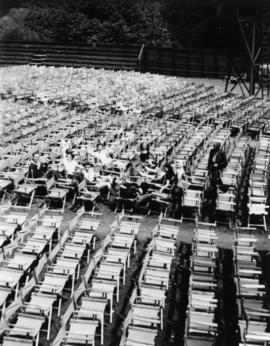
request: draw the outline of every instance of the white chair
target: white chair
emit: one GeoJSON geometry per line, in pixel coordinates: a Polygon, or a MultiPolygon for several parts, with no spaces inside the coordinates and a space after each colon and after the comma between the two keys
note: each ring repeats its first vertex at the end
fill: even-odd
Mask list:
{"type": "Polygon", "coordinates": [[[27,314],[23,314],[19,313],[18,316],[16,323],[8,330],[8,334],[11,336],[31,336],[35,341],[35,345],[38,346],[39,344],[39,339],[41,328],[44,322],[45,322],[45,318],[41,316],[35,316],[27,314]]]}

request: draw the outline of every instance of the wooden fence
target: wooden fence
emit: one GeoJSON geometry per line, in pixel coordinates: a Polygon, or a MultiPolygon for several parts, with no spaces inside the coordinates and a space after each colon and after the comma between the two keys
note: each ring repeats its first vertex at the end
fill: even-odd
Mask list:
{"type": "Polygon", "coordinates": [[[244,56],[235,56],[220,52],[207,50],[179,49],[159,48],[145,47],[142,65],[143,72],[148,72],[172,75],[188,77],[211,78],[224,78],[224,76],[229,74],[234,71],[236,72],[245,71],[249,68],[247,62],[244,56]]]}
{"type": "Polygon", "coordinates": [[[206,50],[184,49],[163,48],[132,46],[98,45],[95,47],[84,44],[80,44],[47,42],[0,42],[0,65],[29,64],[40,64],[50,66],[60,66],[89,67],[115,69],[137,70],[147,72],[188,77],[211,78],[222,78],[231,73],[233,69],[237,72],[248,71],[248,63],[243,56],[234,56],[228,53],[206,50]]]}

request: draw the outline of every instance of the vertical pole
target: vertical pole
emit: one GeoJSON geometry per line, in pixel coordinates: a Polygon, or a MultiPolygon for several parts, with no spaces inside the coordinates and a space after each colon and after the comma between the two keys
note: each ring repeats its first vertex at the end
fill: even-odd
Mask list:
{"type": "Polygon", "coordinates": [[[253,21],[252,26],[252,39],[251,56],[251,60],[252,58],[250,69],[250,95],[254,95],[255,89],[254,71],[254,65],[255,51],[256,33],[256,26],[255,21],[253,21]]]}

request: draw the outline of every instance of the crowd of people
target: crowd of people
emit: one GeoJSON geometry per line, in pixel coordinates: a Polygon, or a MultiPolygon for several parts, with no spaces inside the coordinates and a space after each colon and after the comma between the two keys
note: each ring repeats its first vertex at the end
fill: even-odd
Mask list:
{"type": "MultiPolygon", "coordinates": [[[[121,170],[113,170],[114,166],[114,161],[113,154],[102,144],[98,143],[95,150],[91,151],[84,160],[75,156],[71,143],[65,140],[61,140],[61,158],[56,166],[52,164],[52,158],[38,152],[34,153],[28,169],[28,178],[38,180],[44,178],[49,178],[54,177],[56,181],[64,181],[68,180],[74,197],[82,193],[90,196],[93,191],[98,192],[99,199],[109,204],[113,204],[116,198],[133,200],[136,207],[147,205],[157,193],[166,195],[165,200],[171,204],[171,216],[179,220],[182,215],[182,203],[185,190],[190,186],[191,178],[186,172],[186,168],[182,160],[174,160],[170,155],[161,163],[156,162],[154,155],[151,152],[150,145],[145,142],[141,143],[137,155],[131,160],[127,161],[127,165],[121,170]],[[86,183],[79,192],[79,184],[84,180],[86,183]]],[[[221,175],[221,171],[226,167],[227,163],[226,156],[219,143],[216,142],[210,151],[208,163],[209,186],[206,192],[206,202],[211,214],[213,214],[215,209],[215,203],[218,187],[224,191],[227,187],[222,184],[221,175]]],[[[75,203],[71,205],[71,210],[76,210],[80,205],[77,198],[72,198],[75,203]]]]}

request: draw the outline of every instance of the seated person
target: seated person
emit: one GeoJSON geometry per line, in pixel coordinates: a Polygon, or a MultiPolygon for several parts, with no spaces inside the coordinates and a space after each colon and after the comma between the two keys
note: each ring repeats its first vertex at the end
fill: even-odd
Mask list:
{"type": "Polygon", "coordinates": [[[29,178],[36,179],[43,178],[46,173],[48,169],[48,166],[46,162],[41,158],[39,153],[37,152],[33,154],[32,159],[29,165],[27,177],[29,178]]]}
{"type": "Polygon", "coordinates": [[[141,143],[140,147],[140,151],[139,158],[142,163],[147,163],[152,157],[152,159],[154,158],[152,154],[150,152],[149,144],[145,143],[147,142],[142,142],[144,143],[141,143]]]}
{"type": "Polygon", "coordinates": [[[86,184],[93,184],[94,187],[100,192],[102,196],[104,195],[108,195],[108,192],[111,191],[112,177],[111,175],[103,176],[102,176],[97,172],[96,172],[94,168],[94,164],[90,162],[88,162],[84,165],[83,174],[83,175],[86,181],[86,184]]]}
{"type": "Polygon", "coordinates": [[[135,206],[138,207],[145,205],[152,199],[153,195],[153,194],[148,192],[149,185],[148,184],[143,182],[139,184],[137,183],[128,182],[126,179],[123,179],[120,185],[120,197],[124,198],[125,199],[134,199],[135,201],[135,206]]]}
{"type": "Polygon", "coordinates": [[[161,168],[156,165],[154,165],[151,167],[144,165],[141,172],[139,172],[140,175],[149,181],[149,182],[158,184],[163,182],[164,180],[165,173],[161,168]]]}
{"type": "Polygon", "coordinates": [[[93,163],[89,162],[87,162],[84,164],[83,175],[86,181],[86,183],[95,183],[97,179],[98,174],[97,173],[94,169],[94,167],[93,163]]]}
{"type": "Polygon", "coordinates": [[[161,187],[160,191],[161,193],[168,188],[172,187],[174,185],[176,177],[176,174],[174,169],[172,165],[173,165],[173,161],[171,160],[165,163],[161,169],[161,172],[164,174],[161,174],[159,179],[155,180],[156,183],[161,183],[159,184],[165,183],[165,185],[161,187]]]}
{"type": "Polygon", "coordinates": [[[113,161],[112,157],[110,155],[109,150],[105,148],[103,149],[102,143],[101,145],[100,142],[97,146],[97,147],[96,151],[92,152],[91,155],[97,159],[99,165],[100,164],[102,166],[107,166],[105,167],[111,166],[111,165],[113,161]]]}
{"type": "Polygon", "coordinates": [[[82,166],[78,164],[78,163],[74,158],[74,154],[69,150],[68,150],[64,152],[64,153],[62,161],[64,168],[65,173],[67,178],[73,178],[77,170],[78,169],[82,169],[82,166]]]}

